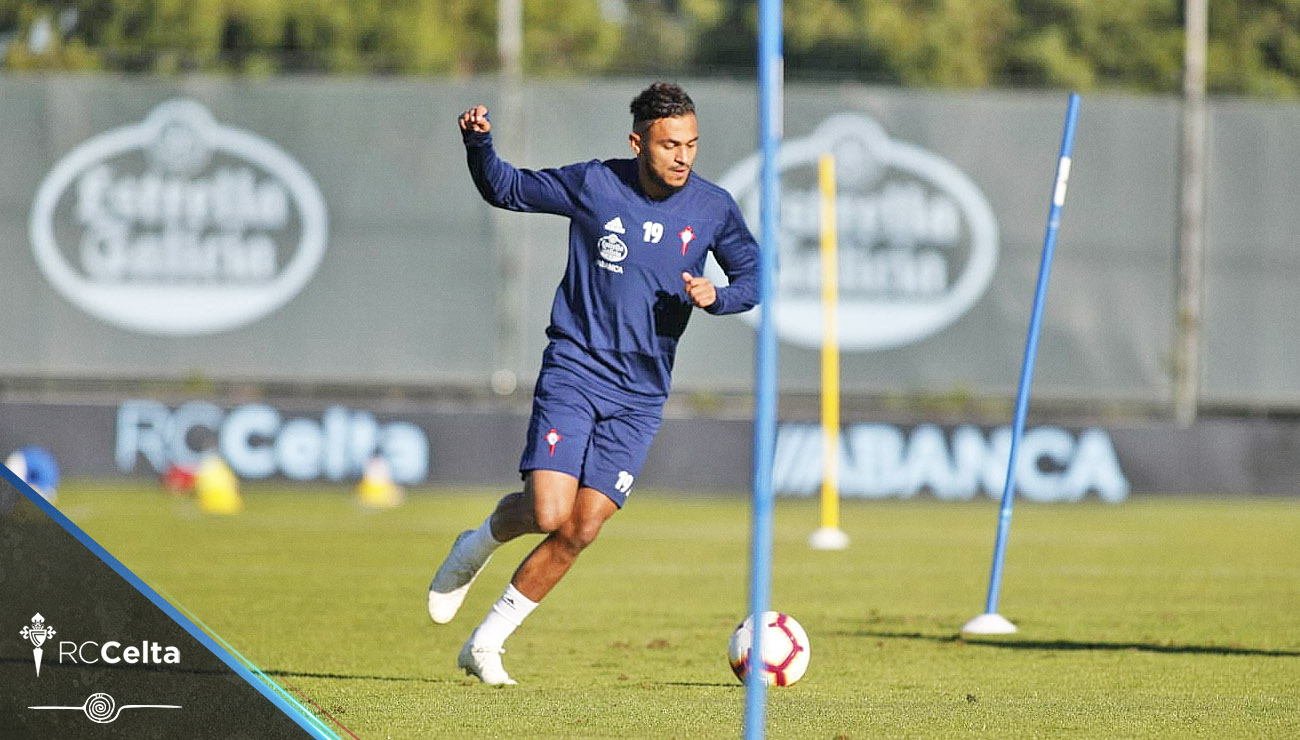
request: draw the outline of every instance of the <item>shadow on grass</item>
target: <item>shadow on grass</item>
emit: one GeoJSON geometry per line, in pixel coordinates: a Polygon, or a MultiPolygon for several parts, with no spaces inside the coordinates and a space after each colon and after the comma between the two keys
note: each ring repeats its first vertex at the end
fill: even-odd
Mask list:
{"type": "Polygon", "coordinates": [[[298,671],[276,670],[263,670],[266,675],[274,677],[356,680],[402,682],[442,684],[451,683],[459,683],[460,679],[431,678],[427,677],[391,676],[385,676],[354,674],[341,674],[298,671]]]}
{"type": "MultiPolygon", "coordinates": [[[[430,683],[439,684],[462,682],[460,678],[443,678],[322,673],[318,672],[277,670],[262,670],[268,676],[292,678],[308,678],[430,683]]],[[[207,669],[187,668],[148,664],[123,664],[113,665],[95,665],[96,670],[130,672],[164,673],[182,675],[225,675],[229,673],[229,669],[207,669]]],[[[0,664],[23,664],[30,665],[32,661],[31,657],[14,658],[0,657],[0,664]]],[[[44,666],[46,671],[73,670],[83,670],[83,665],[63,666],[58,663],[44,666]]]]}
{"type": "Polygon", "coordinates": [[[917,632],[858,630],[839,632],[844,636],[915,640],[1017,650],[1058,651],[1130,651],[1172,654],[1196,654],[1234,656],[1251,656],[1292,658],[1300,657],[1300,650],[1265,649],[1244,647],[1239,645],[1190,645],[1166,643],[1119,642],[1055,640],[1000,640],[983,638],[973,639],[957,634],[929,634],[917,632]]]}
{"type": "MultiPolygon", "coordinates": [[[[225,675],[231,672],[227,669],[214,669],[192,668],[167,665],[118,663],[120,664],[98,664],[94,666],[95,670],[102,671],[174,674],[181,675],[225,675]]],[[[67,672],[84,670],[86,666],[80,664],[64,665],[57,662],[45,662],[42,669],[47,672],[67,671],[67,672]]],[[[0,664],[32,664],[32,658],[29,656],[18,658],[0,657],[0,664]]]]}
{"type": "MultiPolygon", "coordinates": [[[[273,677],[379,681],[428,683],[435,684],[460,683],[465,682],[462,678],[451,679],[420,677],[360,675],[278,670],[267,670],[263,673],[273,677]]],[[[665,682],[652,682],[656,685],[669,686],[699,687],[744,688],[740,683],[714,682],[669,681],[665,682]]]]}

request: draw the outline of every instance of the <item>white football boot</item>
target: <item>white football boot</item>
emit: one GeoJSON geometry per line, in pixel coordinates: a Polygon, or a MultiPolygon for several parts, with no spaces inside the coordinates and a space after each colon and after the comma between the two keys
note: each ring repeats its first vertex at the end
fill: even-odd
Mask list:
{"type": "Polygon", "coordinates": [[[491,553],[481,562],[474,562],[461,548],[462,542],[472,534],[474,530],[466,530],[458,536],[446,558],[437,571],[429,587],[427,604],[429,615],[435,623],[444,624],[452,620],[458,611],[474,581],[491,558],[491,553]]]}
{"type": "Polygon", "coordinates": [[[466,674],[478,677],[483,683],[496,686],[503,685],[514,685],[518,683],[510,678],[503,667],[500,656],[505,652],[504,648],[481,647],[472,645],[472,637],[462,648],[458,657],[458,667],[464,670],[466,674]]]}

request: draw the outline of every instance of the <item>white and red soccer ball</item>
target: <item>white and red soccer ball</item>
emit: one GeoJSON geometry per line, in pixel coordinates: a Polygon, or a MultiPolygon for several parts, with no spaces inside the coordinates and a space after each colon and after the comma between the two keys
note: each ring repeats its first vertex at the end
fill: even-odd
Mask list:
{"type": "MultiPolygon", "coordinates": [[[[806,632],[794,618],[781,612],[767,611],[762,616],[762,680],[769,686],[789,686],[799,680],[807,670],[810,657],[810,644],[806,632]]],[[[732,633],[729,648],[729,659],[732,670],[741,681],[745,681],[752,663],[750,659],[753,639],[753,618],[751,614],[732,633]]]]}

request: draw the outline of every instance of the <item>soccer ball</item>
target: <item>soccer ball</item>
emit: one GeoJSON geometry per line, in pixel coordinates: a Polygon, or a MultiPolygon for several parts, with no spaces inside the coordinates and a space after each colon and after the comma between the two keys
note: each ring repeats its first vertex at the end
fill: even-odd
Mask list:
{"type": "MultiPolygon", "coordinates": [[[[806,632],[794,618],[781,612],[767,611],[762,616],[762,680],[769,686],[790,686],[803,676],[807,669],[810,657],[810,644],[806,632]]],[[[749,671],[753,636],[753,618],[751,614],[732,633],[729,648],[729,662],[737,678],[744,682],[749,671]]]]}

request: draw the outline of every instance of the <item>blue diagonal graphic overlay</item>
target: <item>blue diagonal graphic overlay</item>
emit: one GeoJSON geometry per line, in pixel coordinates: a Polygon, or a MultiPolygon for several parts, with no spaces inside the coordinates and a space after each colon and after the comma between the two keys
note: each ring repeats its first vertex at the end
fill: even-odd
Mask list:
{"type": "MultiPolygon", "coordinates": [[[[337,734],[256,667],[224,641],[204,629],[140,578],[8,468],[0,464],[0,543],[5,551],[0,551],[0,601],[7,602],[7,609],[0,610],[11,621],[18,615],[8,613],[22,607],[22,624],[12,624],[14,640],[0,642],[0,669],[29,685],[23,690],[49,693],[60,687],[66,694],[74,685],[122,684],[124,675],[139,683],[162,672],[167,682],[183,682],[188,672],[196,685],[211,686],[226,667],[270,702],[277,712],[267,708],[263,723],[268,723],[266,736],[280,737],[294,725],[318,740],[341,740],[337,734]],[[49,519],[158,609],[220,662],[187,658],[184,666],[158,666],[106,665],[91,653],[90,661],[60,654],[66,647],[77,643],[56,640],[127,640],[116,633],[75,636],[77,624],[84,633],[87,623],[116,625],[118,632],[139,633],[142,625],[129,623],[147,609],[142,602],[132,609],[121,601],[129,591],[113,585],[117,595],[106,602],[86,587],[87,579],[102,571],[100,566],[90,567],[71,541],[63,541],[41,518],[49,519]],[[60,630],[59,636],[48,639],[43,647],[45,665],[32,683],[34,646],[18,636],[18,631],[34,613],[31,606],[18,607],[19,602],[33,601],[31,573],[41,570],[47,578],[38,584],[44,589],[44,601],[53,601],[51,594],[63,589],[51,589],[50,574],[60,570],[74,569],[77,585],[68,589],[86,589],[85,593],[59,593],[61,621],[50,620],[50,626],[60,630]],[[270,726],[283,723],[287,719],[292,722],[273,733],[270,726]],[[63,665],[63,657],[70,657],[72,665],[63,665]],[[21,641],[24,658],[16,650],[21,641]],[[10,495],[5,489],[16,491],[17,497],[10,495]],[[278,713],[285,719],[273,720],[278,713]],[[22,670],[28,678],[19,679],[22,670]]],[[[61,706],[88,699],[83,692],[78,696],[59,696],[57,701],[24,701],[13,695],[0,704],[0,724],[0,736],[38,737],[32,717],[21,713],[33,706],[61,706]]],[[[124,706],[162,705],[151,697],[129,697],[107,688],[96,696],[118,695],[124,706]]],[[[87,732],[102,720],[79,719],[87,727],[59,737],[91,737],[87,732]]],[[[224,707],[222,711],[234,710],[232,722],[249,722],[247,707],[224,707]]],[[[74,712],[33,711],[29,715],[69,717],[50,721],[71,722],[74,712]]],[[[210,737],[227,737],[230,733],[213,726],[210,737]]],[[[99,725],[103,729],[122,727],[125,721],[99,725]]],[[[140,737],[153,737],[162,726],[156,727],[140,737]]],[[[12,626],[6,621],[0,627],[6,631],[12,626]]],[[[180,636],[173,626],[167,632],[180,636]]],[[[239,691],[241,697],[253,696],[239,691]]]]}

